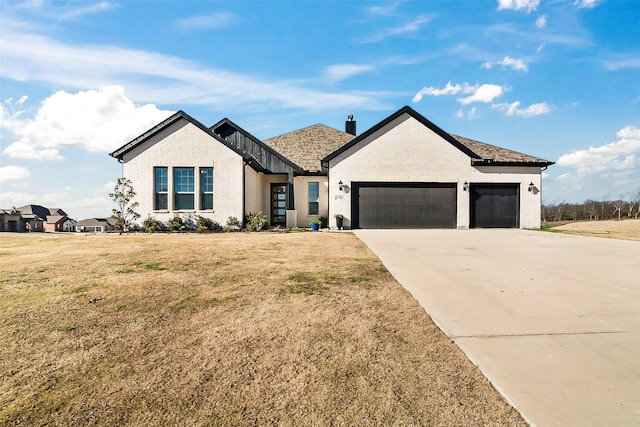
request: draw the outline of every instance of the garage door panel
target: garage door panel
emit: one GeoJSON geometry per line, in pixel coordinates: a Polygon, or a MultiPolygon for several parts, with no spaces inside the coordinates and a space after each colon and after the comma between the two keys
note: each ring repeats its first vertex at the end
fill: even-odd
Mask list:
{"type": "Polygon", "coordinates": [[[519,227],[519,184],[476,184],[471,187],[471,227],[480,228],[515,228],[519,227]]]}
{"type": "Polygon", "coordinates": [[[456,222],[456,184],[395,183],[353,183],[354,196],[353,202],[354,210],[352,218],[356,219],[355,227],[360,228],[455,228],[456,222]]]}

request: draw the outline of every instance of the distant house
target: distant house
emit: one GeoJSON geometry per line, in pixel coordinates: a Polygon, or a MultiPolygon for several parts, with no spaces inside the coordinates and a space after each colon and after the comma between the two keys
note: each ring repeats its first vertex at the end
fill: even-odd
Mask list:
{"type": "Polygon", "coordinates": [[[447,133],[409,107],[404,107],[357,137],[355,120],[350,115],[345,124],[345,132],[322,125],[315,125],[262,141],[228,119],[208,127],[180,111],[110,154],[123,164],[123,175],[132,182],[142,218],[149,216],[165,222],[177,215],[207,217],[223,225],[230,215],[242,220],[248,212],[262,211],[272,226],[306,226],[310,221],[326,215],[334,227],[333,215],[343,215],[345,228],[540,228],[541,193],[541,170],[554,163],[547,160],[447,133]]]}
{"type": "Polygon", "coordinates": [[[6,209],[0,210],[0,231],[15,232],[50,232],[75,231],[75,221],[69,218],[65,212],[59,208],[48,208],[38,205],[31,204],[16,208],[6,209]]]}
{"type": "Polygon", "coordinates": [[[110,218],[91,218],[76,222],[76,231],[81,232],[106,232],[110,231],[114,229],[114,221],[110,218]]]}

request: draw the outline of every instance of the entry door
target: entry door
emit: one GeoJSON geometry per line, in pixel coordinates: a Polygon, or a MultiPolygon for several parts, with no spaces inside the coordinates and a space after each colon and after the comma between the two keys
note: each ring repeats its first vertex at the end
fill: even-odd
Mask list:
{"type": "Polygon", "coordinates": [[[273,226],[286,226],[286,214],[287,192],[288,183],[283,183],[281,184],[271,184],[271,220],[270,224],[273,226]]]}

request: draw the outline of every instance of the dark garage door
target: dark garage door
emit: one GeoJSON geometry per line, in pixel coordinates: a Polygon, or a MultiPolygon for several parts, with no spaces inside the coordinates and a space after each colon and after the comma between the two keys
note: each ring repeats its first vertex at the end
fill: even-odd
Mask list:
{"type": "Polygon", "coordinates": [[[519,227],[519,184],[474,184],[470,186],[471,205],[471,222],[470,226],[473,228],[515,228],[519,227]]]}
{"type": "Polygon", "coordinates": [[[352,228],[456,228],[456,184],[410,183],[356,183],[352,183],[352,228]]]}

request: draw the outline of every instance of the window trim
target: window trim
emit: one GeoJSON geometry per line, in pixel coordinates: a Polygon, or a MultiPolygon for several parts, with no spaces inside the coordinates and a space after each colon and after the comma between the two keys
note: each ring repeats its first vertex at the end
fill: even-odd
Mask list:
{"type": "Polygon", "coordinates": [[[320,215],[320,197],[319,193],[320,187],[320,183],[317,181],[309,181],[307,188],[308,201],[307,208],[308,215],[320,215]],[[313,183],[316,187],[316,193],[317,197],[314,199],[312,199],[311,194],[312,190],[311,189],[313,183]],[[312,204],[315,205],[315,214],[312,209],[312,208],[312,204]]]}
{"type": "Polygon", "coordinates": [[[157,166],[153,168],[153,187],[154,191],[153,206],[154,211],[169,211],[169,168],[166,166],[157,166]],[[158,191],[158,177],[157,172],[164,169],[166,171],[165,178],[166,189],[163,191],[158,191]],[[160,208],[158,205],[158,195],[165,195],[164,207],[160,208]]]}
{"type": "MultiPolygon", "coordinates": [[[[196,207],[196,194],[195,190],[196,186],[195,169],[194,167],[173,167],[173,183],[174,185],[173,189],[174,201],[173,199],[174,210],[179,211],[195,211],[196,207]],[[178,178],[183,179],[182,175],[178,175],[178,170],[191,171],[191,180],[190,185],[191,191],[178,191],[178,187],[182,187],[183,183],[181,182],[178,186],[177,180],[178,178]],[[178,207],[179,200],[181,195],[191,195],[191,207],[178,207]]],[[[188,176],[185,178],[189,178],[188,176]]]]}
{"type": "Polygon", "coordinates": [[[199,167],[199,204],[200,210],[207,211],[212,211],[214,208],[213,200],[214,194],[214,168],[210,166],[204,167],[199,167]],[[210,191],[205,191],[205,185],[204,176],[207,171],[210,171],[210,191]],[[205,200],[205,196],[210,196],[211,200],[211,207],[204,207],[205,200]]]}

